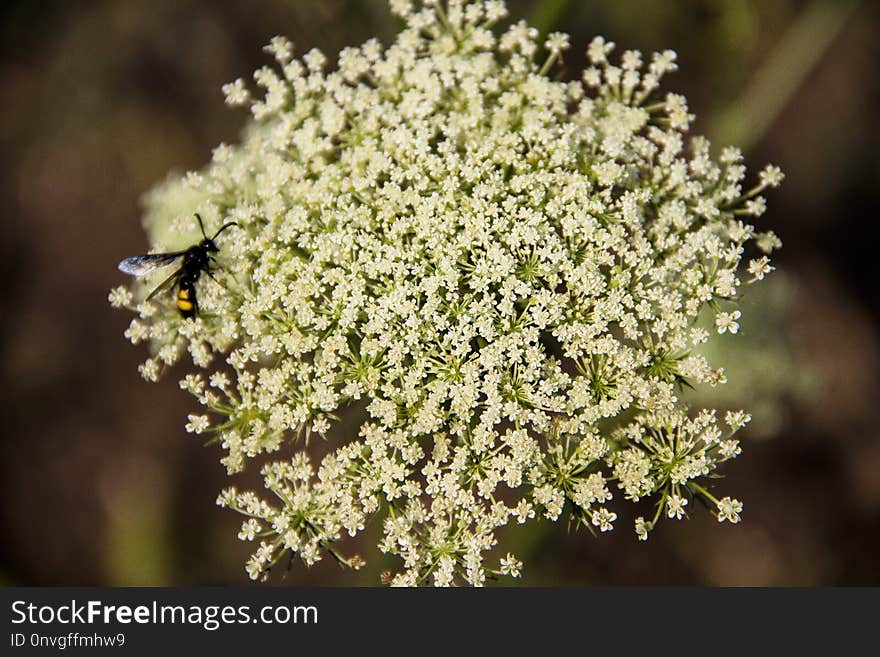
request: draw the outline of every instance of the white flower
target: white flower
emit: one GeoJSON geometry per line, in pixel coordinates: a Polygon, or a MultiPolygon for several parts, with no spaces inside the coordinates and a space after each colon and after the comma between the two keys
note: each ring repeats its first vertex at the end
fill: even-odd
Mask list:
{"type": "Polygon", "coordinates": [[[753,275],[753,280],[763,280],[766,274],[774,270],[775,268],[769,265],[769,260],[765,255],[759,258],[750,260],[748,267],[748,272],[753,275]]]}
{"type": "Polygon", "coordinates": [[[732,431],[736,431],[751,421],[751,415],[741,410],[735,411],[727,411],[725,415],[725,421],[731,429],[732,431]]]}
{"type": "Polygon", "coordinates": [[[721,457],[725,459],[729,459],[739,455],[741,452],[740,442],[736,440],[725,440],[718,443],[718,451],[721,457]]]}
{"type": "Polygon", "coordinates": [[[717,502],[717,518],[720,523],[727,520],[733,524],[738,523],[741,519],[739,514],[743,508],[743,504],[737,500],[729,497],[725,497],[717,502]]]}
{"type": "Polygon", "coordinates": [[[187,416],[189,421],[185,426],[186,432],[199,434],[203,433],[210,425],[209,418],[205,415],[195,415],[191,414],[187,416]]]}
{"type": "Polygon", "coordinates": [[[761,184],[767,186],[775,188],[780,185],[784,178],[784,174],[778,166],[768,164],[760,173],[760,178],[761,184]]]}
{"type": "Polygon", "coordinates": [[[756,245],[765,253],[770,253],[774,250],[781,248],[782,244],[781,240],[771,230],[758,236],[756,240],[756,245]]]}
{"type": "Polygon", "coordinates": [[[721,312],[717,313],[715,320],[716,329],[719,334],[723,334],[728,331],[732,334],[738,333],[740,327],[737,320],[741,317],[741,312],[738,310],[730,312],[721,312]]]}
{"type": "Polygon", "coordinates": [[[516,559],[512,554],[508,553],[500,562],[501,570],[502,574],[509,575],[516,578],[521,576],[522,562],[516,559]]]}
{"type": "Polygon", "coordinates": [[[617,519],[617,514],[608,510],[607,508],[603,507],[593,513],[592,524],[600,529],[600,531],[605,532],[609,531],[613,529],[612,523],[617,519]]]}
{"type": "Polygon", "coordinates": [[[544,45],[546,49],[554,55],[559,55],[570,47],[569,38],[568,34],[557,32],[552,32],[548,37],[544,45]]]}
{"type": "MultiPolygon", "coordinates": [[[[740,452],[732,433],[745,424],[745,415],[725,416],[731,431],[720,429],[714,409],[691,409],[681,389],[725,383],[725,373],[708,361],[710,332],[699,323],[706,309],[731,304],[714,317],[717,333],[738,333],[741,260],[752,240],[767,253],[781,244],[773,233],[758,234],[743,218],[764,212],[763,189],[781,182],[778,168],[764,169],[758,186],[743,192],[746,170],[740,150],[726,148],[717,162],[706,139],[684,134],[694,118],[683,95],[658,93],[661,76],[677,68],[672,50],[646,57],[632,49],[611,63],[614,45],[597,36],[586,50],[592,66],[576,81],[557,81],[549,70],[569,46],[569,36],[555,32],[544,42],[551,56],[539,63],[539,31],[520,20],[498,35],[490,27],[508,11],[501,0],[391,1],[406,26],[387,49],[374,39],[340,52],[334,68],[317,48],[295,59],[291,41],[275,36],[266,49],[276,61],[254,73],[256,99],[240,79],[222,87],[228,103],[251,109],[241,143],[218,146],[205,168],[163,184],[149,195],[146,223],[154,249],[196,232],[196,211],[210,236],[229,222],[236,225],[217,236],[217,268],[197,282],[199,314],[182,319],[170,294],[141,303],[153,287],[116,288],[109,301],[136,313],[125,334],[133,343],[148,342],[153,355],[139,369],[151,381],[173,366],[186,368],[181,384],[207,413],[188,416],[187,431],[212,433],[230,475],[259,464],[268,497],[229,489],[217,502],[250,518],[239,533],[244,540],[264,539],[246,567],[251,577],[264,578],[271,565],[293,555],[309,566],[328,555],[354,568],[363,562],[336,549],[371,525],[382,527],[377,549],[399,560],[399,572],[383,578],[394,585],[485,583],[488,559],[509,524],[574,519],[604,532],[613,529],[612,488],[622,490],[621,501],[666,500],[666,516],[682,518],[688,501],[677,493],[740,452]]],[[[738,519],[739,503],[726,498],[719,505],[719,519],[738,519]]],[[[748,263],[754,282],[772,270],[766,257],[748,263]]],[[[508,553],[500,572],[518,577],[522,564],[508,553]]],[[[654,524],[638,518],[635,533],[644,541],[654,524]]]]}
{"type": "Polygon", "coordinates": [[[412,12],[412,4],[410,0],[390,0],[391,11],[398,16],[405,18],[409,16],[412,12]]]}
{"type": "Polygon", "coordinates": [[[109,302],[114,308],[118,308],[130,306],[133,300],[133,296],[131,292],[127,287],[119,286],[112,289],[108,297],[109,302]]]}
{"type": "Polygon", "coordinates": [[[239,78],[234,81],[223,85],[222,90],[225,96],[227,104],[234,106],[240,106],[246,104],[250,99],[250,92],[246,87],[243,79],[239,78]]]}
{"type": "Polygon", "coordinates": [[[159,376],[160,370],[159,363],[153,358],[147,360],[139,366],[139,372],[144,379],[148,381],[157,381],[159,376]]]}
{"type": "Polygon", "coordinates": [[[256,519],[252,518],[247,520],[242,524],[241,529],[238,535],[239,540],[246,541],[253,541],[257,533],[262,532],[262,526],[256,519]]]}
{"type": "Polygon", "coordinates": [[[513,515],[516,517],[519,524],[524,524],[527,520],[535,517],[535,512],[533,506],[526,499],[522,499],[513,511],[513,515]]]}
{"type": "Polygon", "coordinates": [[[681,519],[685,514],[684,507],[688,505],[688,500],[678,495],[670,495],[667,500],[666,512],[668,518],[681,519]]]}
{"type": "Polygon", "coordinates": [[[214,388],[225,389],[230,385],[230,381],[228,375],[224,372],[216,372],[209,377],[209,385],[214,388]]]}
{"type": "Polygon", "coordinates": [[[503,18],[508,15],[507,9],[505,3],[501,0],[488,0],[485,5],[486,16],[487,20],[494,22],[503,18]]]}
{"type": "Polygon", "coordinates": [[[607,62],[607,55],[611,53],[615,46],[615,42],[606,42],[604,38],[600,36],[596,36],[590,44],[587,50],[587,55],[591,63],[599,65],[607,62]]]}
{"type": "Polygon", "coordinates": [[[303,60],[310,72],[315,73],[319,73],[323,71],[323,69],[327,62],[326,56],[317,48],[313,48],[306,53],[303,57],[303,60]]]}
{"type": "Polygon", "coordinates": [[[747,200],[744,205],[742,212],[744,214],[755,217],[760,217],[766,212],[766,198],[759,196],[755,198],[747,200]]]}
{"type": "Polygon", "coordinates": [[[709,332],[700,327],[696,327],[691,330],[691,340],[692,344],[697,345],[706,343],[709,339],[709,332]]]}
{"type": "Polygon", "coordinates": [[[282,64],[286,64],[291,60],[293,52],[293,43],[287,37],[281,36],[276,36],[271,39],[269,44],[264,47],[264,51],[273,55],[278,62],[282,64]]]}

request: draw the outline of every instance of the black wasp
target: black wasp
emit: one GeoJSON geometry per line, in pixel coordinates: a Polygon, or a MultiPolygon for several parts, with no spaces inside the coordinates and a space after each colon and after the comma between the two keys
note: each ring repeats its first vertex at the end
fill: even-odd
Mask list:
{"type": "Polygon", "coordinates": [[[198,312],[198,304],[195,285],[203,272],[212,278],[211,271],[211,263],[217,262],[212,254],[220,252],[214,241],[226,228],[239,225],[234,222],[224,224],[211,238],[207,237],[200,214],[196,214],[204,240],[184,250],[170,253],[150,254],[127,258],[119,263],[118,268],[125,273],[140,277],[153,271],[170,265],[182,258],[181,266],[146,297],[148,301],[171,285],[176,285],[176,306],[182,317],[187,318],[194,317],[198,312]]]}

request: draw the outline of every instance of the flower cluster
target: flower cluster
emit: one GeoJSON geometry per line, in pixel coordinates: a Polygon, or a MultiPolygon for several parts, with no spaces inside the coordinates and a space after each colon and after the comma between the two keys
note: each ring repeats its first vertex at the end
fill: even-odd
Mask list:
{"type": "Polygon", "coordinates": [[[699,352],[712,333],[738,333],[741,262],[747,249],[756,251],[747,268],[751,283],[772,271],[767,255],[781,243],[748,223],[766,209],[761,192],[780,183],[783,174],[767,166],[754,189],[744,190],[745,167],[739,150],[726,147],[714,161],[706,138],[684,138],[693,118],[682,95],[658,95],[660,79],[676,68],[674,52],[656,53],[647,64],[636,50],[611,61],[614,44],[597,37],[586,49],[590,65],[576,82],[555,81],[546,75],[570,44],[566,34],[549,35],[543,60],[536,30],[521,22],[496,30],[507,9],[501,0],[390,1],[406,25],[389,48],[373,40],[341,52],[333,69],[318,49],[294,59],[292,43],[276,37],[267,48],[277,65],[256,71],[257,95],[241,79],[223,87],[228,104],[248,106],[253,117],[240,145],[219,145],[206,169],[169,182],[151,194],[147,225],[157,249],[194,235],[196,210],[210,227],[234,220],[239,226],[218,238],[222,268],[198,286],[200,315],[183,320],[163,297],[141,302],[150,287],[113,290],[110,302],[138,313],[125,335],[154,349],[140,371],[150,381],[188,355],[195,369],[180,382],[206,409],[190,417],[186,430],[215,437],[230,475],[267,452],[294,452],[262,466],[271,501],[230,487],[217,502],[246,515],[239,537],[259,544],[246,569],[255,579],[292,554],[311,564],[328,554],[355,568],[364,561],[340,554],[339,540],[359,533],[374,515],[384,524],[379,550],[400,557],[400,571],[387,577],[395,585],[483,583],[489,578],[520,575],[521,562],[496,545],[497,530],[510,523],[567,518],[602,533],[613,528],[612,498],[655,501],[653,518],[635,520],[636,535],[644,540],[661,518],[683,518],[694,496],[712,505],[720,521],[738,522],[742,504],[728,497],[719,500],[700,482],[741,451],[734,433],[750,420],[745,412],[689,409],[684,393],[689,386],[722,384],[726,376],[699,352]],[[346,413],[365,413],[358,435],[316,442],[346,413]]]}

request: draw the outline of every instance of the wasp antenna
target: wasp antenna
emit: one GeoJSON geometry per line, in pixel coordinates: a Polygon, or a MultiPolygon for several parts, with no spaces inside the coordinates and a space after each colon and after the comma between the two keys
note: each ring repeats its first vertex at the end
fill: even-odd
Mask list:
{"type": "Polygon", "coordinates": [[[203,221],[199,213],[194,213],[197,219],[204,239],[208,239],[206,234],[205,231],[203,221]]]}
{"type": "Polygon", "coordinates": [[[212,241],[217,238],[217,236],[225,230],[226,228],[234,226],[238,226],[238,222],[231,222],[224,224],[214,235],[211,239],[212,241]]]}

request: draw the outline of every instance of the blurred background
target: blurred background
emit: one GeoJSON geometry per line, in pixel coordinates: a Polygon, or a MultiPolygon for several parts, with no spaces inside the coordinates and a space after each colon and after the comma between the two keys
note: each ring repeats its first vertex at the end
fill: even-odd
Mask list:
{"type": "MultiPolygon", "coordinates": [[[[235,539],[241,518],[213,505],[219,489],[229,484],[217,450],[182,430],[195,401],[178,389],[174,371],[157,385],[142,382],[136,368],[147,354],[122,338],[130,317],[107,304],[108,289],[126,280],[115,268],[118,260],[147,250],[140,222],[142,195],[170,173],[202,167],[216,143],[235,141],[247,115],[225,107],[219,87],[269,61],[260,49],[275,34],[289,35],[302,53],[316,45],[330,55],[375,35],[387,44],[398,27],[382,0],[96,0],[89,2],[6,0],[0,10],[0,190],[4,214],[0,227],[0,526],[0,585],[210,585],[248,583],[242,566],[252,547],[235,539]]],[[[770,160],[788,174],[758,226],[773,227],[785,243],[769,281],[748,291],[741,338],[719,337],[716,360],[728,370],[729,385],[703,401],[749,407],[755,414],[740,458],[728,464],[716,489],[745,501],[742,525],[721,524],[699,507],[687,522],[665,522],[643,545],[631,531],[633,517],[647,510],[618,505],[618,530],[599,537],[547,523],[511,532],[529,585],[880,585],[880,316],[876,226],[880,180],[880,51],[878,3],[811,0],[508,0],[512,18],[525,17],[543,31],[563,30],[573,35],[564,75],[574,77],[584,65],[583,49],[595,34],[642,51],[671,48],[679,52],[681,69],[663,88],[687,94],[700,131],[718,148],[727,143],[743,145],[752,173],[770,160]]],[[[298,562],[276,585],[377,585],[379,571],[397,565],[376,555],[374,525],[358,550],[370,565],[354,575],[326,560],[309,571],[298,562]]],[[[236,484],[257,487],[255,467],[236,484]]]]}

